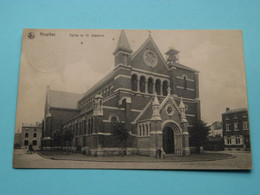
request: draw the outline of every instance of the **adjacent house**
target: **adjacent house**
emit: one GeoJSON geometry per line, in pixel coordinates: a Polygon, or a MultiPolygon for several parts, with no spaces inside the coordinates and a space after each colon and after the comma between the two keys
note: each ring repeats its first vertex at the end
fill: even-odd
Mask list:
{"type": "Polygon", "coordinates": [[[224,143],[225,150],[250,150],[250,142],[249,127],[248,112],[247,108],[243,108],[235,109],[226,108],[226,112],[222,114],[223,129],[224,143]]]}

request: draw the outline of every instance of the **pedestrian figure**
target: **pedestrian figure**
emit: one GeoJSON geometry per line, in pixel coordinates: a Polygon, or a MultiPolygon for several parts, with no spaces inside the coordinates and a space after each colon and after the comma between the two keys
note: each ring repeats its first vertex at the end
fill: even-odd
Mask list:
{"type": "Polygon", "coordinates": [[[161,158],[162,149],[161,151],[160,147],[158,150],[159,158],[161,158]]]}
{"type": "Polygon", "coordinates": [[[29,152],[33,152],[33,147],[31,143],[29,146],[29,152]]]}

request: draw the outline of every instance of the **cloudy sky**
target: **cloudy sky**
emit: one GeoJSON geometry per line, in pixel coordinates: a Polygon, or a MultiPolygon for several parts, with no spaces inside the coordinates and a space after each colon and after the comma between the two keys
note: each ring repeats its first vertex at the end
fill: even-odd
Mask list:
{"type": "MultiPolygon", "coordinates": [[[[114,67],[114,57],[112,54],[116,46],[118,38],[120,34],[120,30],[39,30],[25,29],[23,35],[23,40],[20,69],[16,125],[16,131],[21,128],[21,123],[31,123],[40,122],[43,118],[46,90],[46,86],[50,85],[50,89],[80,93],[83,93],[92,86],[114,67]],[[32,31],[35,35],[35,39],[29,39],[27,35],[32,31]],[[46,34],[42,37],[40,33],[46,34]]],[[[200,71],[199,78],[201,109],[202,119],[208,123],[219,120],[226,107],[234,108],[247,107],[245,72],[242,39],[242,32],[234,30],[184,30],[180,31],[174,30],[152,30],[151,34],[155,42],[163,55],[170,48],[174,48],[180,51],[179,58],[179,62],[185,65],[200,71]]],[[[131,47],[134,51],[138,49],[147,38],[149,34],[149,30],[125,30],[127,36],[131,47]]]]}

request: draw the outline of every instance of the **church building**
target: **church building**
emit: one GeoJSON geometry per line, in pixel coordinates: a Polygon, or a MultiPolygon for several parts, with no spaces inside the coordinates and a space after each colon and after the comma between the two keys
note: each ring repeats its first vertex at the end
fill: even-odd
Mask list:
{"type": "MultiPolygon", "coordinates": [[[[95,85],[79,98],[77,102],[77,108],[73,109],[74,116],[65,121],[63,120],[61,128],[63,132],[68,131],[73,132],[74,136],[72,145],[84,151],[88,154],[93,156],[114,155],[119,154],[121,149],[120,141],[113,133],[113,128],[116,122],[124,123],[129,135],[125,148],[127,155],[137,154],[142,155],[155,156],[158,149],[160,149],[167,154],[173,154],[177,156],[186,156],[190,154],[189,137],[189,132],[197,121],[200,120],[200,108],[198,71],[183,65],[178,62],[178,55],[179,51],[172,49],[166,52],[164,57],[156,45],[151,35],[144,42],[136,51],[132,50],[127,38],[125,31],[121,31],[116,48],[113,53],[114,57],[114,69],[95,85]]],[[[49,113],[45,108],[45,115],[49,113]]]]}

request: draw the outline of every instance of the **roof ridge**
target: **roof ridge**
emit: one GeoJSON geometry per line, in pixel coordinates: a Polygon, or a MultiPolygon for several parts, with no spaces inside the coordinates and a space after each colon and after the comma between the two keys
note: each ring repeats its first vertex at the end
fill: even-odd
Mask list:
{"type": "Polygon", "coordinates": [[[50,91],[57,92],[69,93],[73,94],[82,95],[84,94],[77,92],[72,92],[60,90],[55,90],[51,89],[48,91],[52,92],[50,91]]]}

